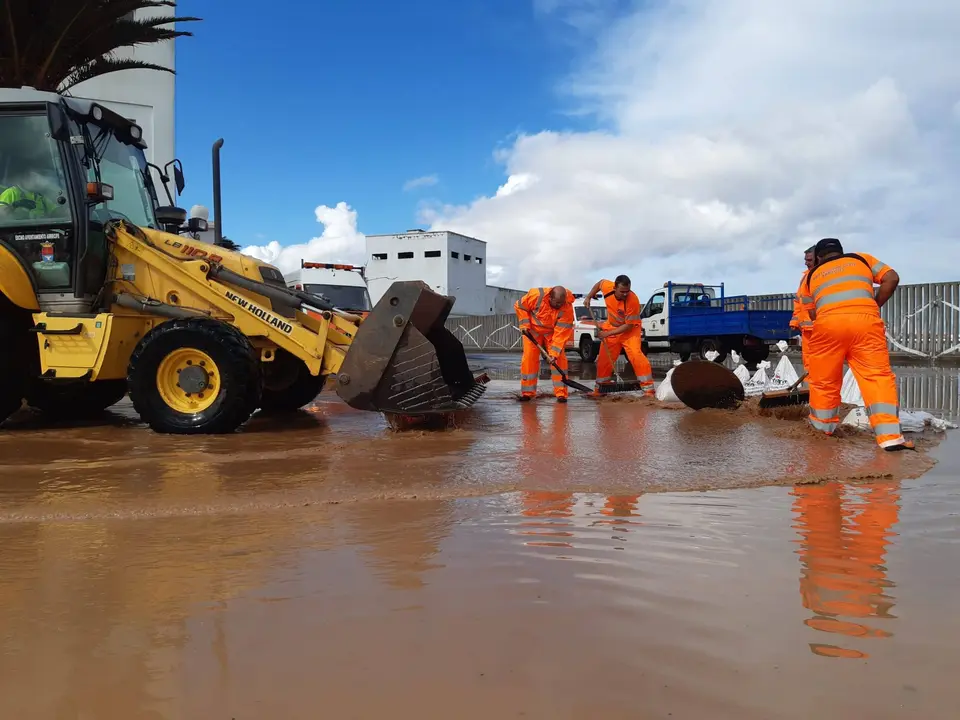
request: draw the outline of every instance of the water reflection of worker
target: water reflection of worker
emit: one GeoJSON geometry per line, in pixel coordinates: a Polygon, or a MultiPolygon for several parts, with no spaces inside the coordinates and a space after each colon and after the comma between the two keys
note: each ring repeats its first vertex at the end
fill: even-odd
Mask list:
{"type": "MultiPolygon", "coordinates": [[[[800,537],[799,555],[801,560],[800,592],[803,606],[816,614],[804,623],[819,631],[854,637],[888,637],[889,632],[860,623],[841,620],[846,617],[862,620],[868,618],[892,618],[893,598],[885,591],[893,585],[887,578],[884,556],[899,513],[899,483],[878,483],[862,486],[855,491],[834,481],[820,485],[800,485],[793,489],[796,524],[800,537]]],[[[827,644],[814,644],[810,647],[815,654],[864,658],[864,653],[827,644]]]]}
{"type": "MultiPolygon", "coordinates": [[[[525,484],[562,484],[564,477],[563,469],[568,458],[569,426],[568,408],[562,405],[554,406],[552,421],[545,427],[539,417],[538,408],[533,405],[525,405],[522,414],[522,476],[525,484]]],[[[557,489],[522,490],[522,514],[529,518],[572,518],[575,501],[574,493],[557,489]]],[[[523,523],[523,528],[540,528],[520,531],[525,535],[543,535],[560,538],[572,536],[572,532],[563,528],[570,525],[570,521],[552,521],[547,523],[529,522],[523,523]]],[[[529,543],[542,546],[544,544],[570,546],[562,541],[529,543]]]]}

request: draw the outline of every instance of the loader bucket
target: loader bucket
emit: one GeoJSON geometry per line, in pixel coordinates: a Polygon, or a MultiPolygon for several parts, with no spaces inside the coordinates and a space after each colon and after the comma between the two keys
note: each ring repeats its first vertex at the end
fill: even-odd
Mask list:
{"type": "Polygon", "coordinates": [[[470,371],[463,345],[444,325],[456,299],[433,292],[425,283],[418,281],[404,281],[393,283],[361,325],[342,364],[337,380],[337,394],[352,408],[370,411],[414,415],[444,413],[470,408],[486,390],[485,384],[470,371]]]}

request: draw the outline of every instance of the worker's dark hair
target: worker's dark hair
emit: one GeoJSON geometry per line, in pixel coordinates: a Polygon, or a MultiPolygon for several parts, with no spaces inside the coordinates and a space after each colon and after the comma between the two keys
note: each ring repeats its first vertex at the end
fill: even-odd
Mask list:
{"type": "Polygon", "coordinates": [[[615,286],[630,286],[631,282],[629,277],[623,274],[616,277],[614,282],[615,286]]]}
{"type": "Polygon", "coordinates": [[[843,254],[844,252],[841,242],[835,238],[822,238],[816,245],[814,249],[816,259],[817,258],[821,258],[829,254],[843,254]]]}

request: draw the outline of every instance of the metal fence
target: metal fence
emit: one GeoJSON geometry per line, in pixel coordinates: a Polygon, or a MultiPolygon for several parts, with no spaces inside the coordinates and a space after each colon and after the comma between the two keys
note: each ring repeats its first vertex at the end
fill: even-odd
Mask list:
{"type": "MultiPolygon", "coordinates": [[[[960,359],[960,282],[901,285],[882,310],[882,316],[886,323],[889,348],[894,354],[932,361],[941,358],[960,359]]],[[[488,352],[505,351],[518,351],[520,347],[520,335],[513,327],[518,323],[514,314],[503,315],[450,317],[446,325],[458,338],[467,350],[488,352]]],[[[750,308],[770,310],[791,310],[793,306],[792,294],[749,295],[750,308]]]]}

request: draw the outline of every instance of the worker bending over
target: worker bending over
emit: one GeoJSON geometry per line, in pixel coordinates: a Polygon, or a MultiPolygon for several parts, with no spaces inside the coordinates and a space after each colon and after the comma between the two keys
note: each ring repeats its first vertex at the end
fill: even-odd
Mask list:
{"type": "Polygon", "coordinates": [[[790,327],[801,334],[801,343],[802,363],[805,370],[807,367],[806,354],[813,323],[801,300],[804,294],[804,287],[808,274],[814,265],[814,245],[805,251],[804,258],[806,269],[801,279],[800,285],[794,299],[793,314],[790,323],[790,327]]]}
{"type": "Polygon", "coordinates": [[[614,282],[604,279],[597,282],[583,300],[584,306],[589,308],[592,300],[597,293],[602,293],[607,309],[607,320],[601,327],[597,337],[606,348],[602,347],[597,359],[597,377],[596,381],[598,385],[612,381],[614,368],[613,366],[623,349],[646,395],[655,395],[651,364],[642,351],[641,309],[639,299],[631,289],[631,280],[625,275],[618,275],[614,282]]]}
{"type": "Polygon", "coordinates": [[[827,238],[819,241],[815,247],[815,264],[801,287],[801,300],[814,324],[805,358],[809,374],[810,402],[809,422],[816,428],[830,435],[838,427],[844,361],[848,364],[858,383],[877,442],[883,450],[892,451],[915,447],[901,435],[897,385],[891,365],[880,308],[889,300],[899,283],[898,273],[869,254],[845,254],[839,239],[827,238]]]}
{"type": "MultiPolygon", "coordinates": [[[[545,349],[551,360],[556,362],[556,366],[566,373],[568,367],[565,348],[573,340],[574,328],[573,294],[561,285],[550,288],[533,288],[522,298],[516,302],[514,308],[518,318],[521,331],[529,331],[535,342],[545,349]]],[[[521,363],[521,400],[527,401],[535,397],[541,360],[541,354],[526,335],[523,339],[523,353],[521,363]]],[[[561,374],[551,365],[553,391],[558,402],[567,402],[568,387],[563,384],[561,374]]]]}

